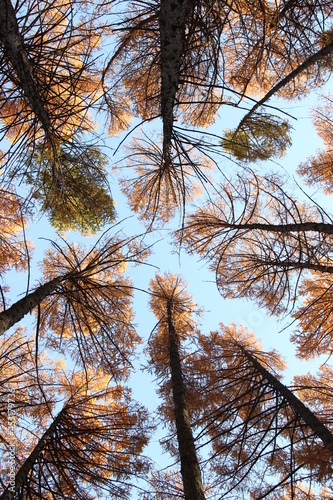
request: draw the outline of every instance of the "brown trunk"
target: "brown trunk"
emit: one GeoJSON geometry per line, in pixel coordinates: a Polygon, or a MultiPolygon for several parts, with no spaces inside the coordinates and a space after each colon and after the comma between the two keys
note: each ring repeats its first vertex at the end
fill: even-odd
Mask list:
{"type": "Polygon", "coordinates": [[[0,0],[0,38],[4,49],[14,69],[19,80],[20,85],[36,116],[41,123],[46,134],[50,133],[51,125],[50,119],[41,98],[33,77],[33,72],[31,66],[17,22],[15,12],[10,0],[0,0]]]}
{"type": "Polygon", "coordinates": [[[256,230],[256,229],[269,232],[276,232],[284,234],[291,232],[306,232],[311,231],[319,233],[329,234],[333,234],[333,224],[316,222],[307,222],[301,223],[281,224],[255,223],[235,224],[222,222],[216,226],[227,227],[225,228],[244,230],[256,230]]]}
{"type": "Polygon", "coordinates": [[[238,343],[236,343],[244,355],[256,369],[267,381],[271,386],[279,395],[283,396],[295,413],[302,418],[305,423],[311,428],[317,437],[321,439],[325,447],[329,449],[333,456],[333,435],[327,427],[314,415],[312,411],[307,408],[293,393],[273,375],[266,370],[255,357],[250,354],[245,348],[238,343]]]}
{"type": "Polygon", "coordinates": [[[22,319],[27,314],[30,312],[48,296],[54,292],[60,283],[66,279],[65,277],[58,277],[40,286],[34,291],[30,293],[15,303],[8,309],[0,313],[0,334],[2,334],[22,319]]]}
{"type": "Polygon", "coordinates": [[[256,264],[264,266],[272,266],[278,268],[286,269],[290,268],[292,270],[300,269],[301,270],[312,270],[317,271],[321,273],[328,273],[333,274],[333,266],[327,266],[323,264],[314,264],[310,262],[296,262],[285,260],[287,261],[275,260],[266,260],[256,259],[256,264]]]}
{"type": "Polygon", "coordinates": [[[160,27],[161,67],[161,109],[163,124],[163,149],[164,163],[168,169],[171,163],[171,144],[174,116],[173,111],[176,93],[178,88],[181,60],[185,46],[185,26],[187,7],[187,0],[161,0],[160,15],[159,23],[160,27]]]}
{"type": "MultiPolygon", "coordinates": [[[[47,444],[49,439],[59,422],[66,408],[64,407],[53,421],[49,428],[45,432],[29,456],[20,468],[15,476],[15,492],[17,492],[24,484],[30,471],[33,467],[40,454],[47,444]]],[[[15,498],[15,494],[8,486],[5,491],[0,495],[0,500],[12,500],[15,498]]]]}
{"type": "Polygon", "coordinates": [[[169,349],[171,377],[174,405],[174,409],[178,443],[181,466],[181,472],[183,481],[185,500],[204,500],[205,498],[202,483],[200,470],[195,448],[194,442],[187,406],[179,353],[179,339],[176,332],[173,319],[172,308],[172,302],[168,301],[167,305],[169,340],[169,349]]]}
{"type": "Polygon", "coordinates": [[[333,43],[330,43],[322,48],[317,52],[304,61],[303,63],[290,73],[273,87],[263,98],[259,100],[243,118],[240,122],[235,133],[240,129],[242,125],[246,122],[258,108],[264,104],[275,94],[294,79],[300,74],[307,69],[317,62],[321,60],[329,55],[333,53],[333,43]]]}

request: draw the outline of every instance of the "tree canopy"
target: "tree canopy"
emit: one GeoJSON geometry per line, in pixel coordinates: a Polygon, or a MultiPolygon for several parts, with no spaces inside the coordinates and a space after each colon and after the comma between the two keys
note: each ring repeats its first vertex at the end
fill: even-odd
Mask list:
{"type": "Polygon", "coordinates": [[[330,205],[333,183],[333,151],[331,74],[333,67],[333,0],[274,1],[99,0],[0,1],[0,412],[0,499],[74,499],[206,500],[235,499],[328,500],[333,498],[333,424],[332,413],[333,293],[333,218],[330,205]]]}

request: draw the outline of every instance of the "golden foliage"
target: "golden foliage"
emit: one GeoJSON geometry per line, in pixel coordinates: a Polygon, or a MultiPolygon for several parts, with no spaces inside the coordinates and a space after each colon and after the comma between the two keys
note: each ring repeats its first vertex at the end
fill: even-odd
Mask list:
{"type": "Polygon", "coordinates": [[[87,253],[81,246],[69,245],[62,249],[49,250],[43,262],[43,275],[46,280],[50,280],[57,276],[63,276],[64,278],[56,293],[46,298],[41,309],[40,326],[40,333],[47,341],[47,345],[71,356],[76,361],[87,366],[102,367],[107,371],[124,376],[128,373],[129,365],[128,361],[140,339],[133,325],[134,314],[132,308],[132,284],[124,274],[126,267],[126,260],[140,260],[140,255],[126,254],[126,241],[115,236],[108,240],[100,240],[99,245],[87,253]]]}
{"type": "Polygon", "coordinates": [[[272,313],[282,313],[294,299],[299,278],[309,269],[317,269],[323,273],[330,271],[331,254],[331,225],[324,211],[297,201],[296,197],[289,195],[280,178],[255,176],[227,182],[219,187],[219,193],[211,200],[188,217],[183,230],[179,231],[178,238],[190,253],[195,251],[208,260],[212,269],[216,274],[218,286],[222,295],[227,298],[235,298],[244,297],[256,300],[261,307],[264,303],[272,313]]]}
{"type": "Polygon", "coordinates": [[[333,134],[332,130],[333,118],[332,98],[328,96],[324,98],[324,106],[317,107],[313,111],[314,123],[316,131],[323,141],[325,148],[323,151],[318,151],[316,155],[310,157],[307,161],[300,164],[298,168],[298,173],[304,177],[308,185],[314,185],[318,184],[322,186],[325,194],[330,195],[333,191],[333,134]]]}
{"type": "Polygon", "coordinates": [[[303,305],[297,308],[291,315],[300,323],[295,332],[291,335],[291,339],[296,345],[299,358],[309,359],[324,354],[332,355],[333,351],[333,325],[332,321],[333,313],[333,279],[332,274],[324,273],[312,272],[310,278],[304,279],[298,291],[303,299],[303,305]]]}
{"type": "Polygon", "coordinates": [[[14,7],[20,37],[22,37],[22,52],[26,50],[26,56],[22,56],[30,66],[29,73],[33,75],[34,95],[22,91],[21,76],[16,74],[15,65],[8,57],[1,59],[6,70],[1,73],[0,117],[5,126],[7,137],[15,144],[22,140],[35,142],[47,134],[60,137],[64,140],[71,140],[78,129],[86,131],[92,130],[95,125],[87,109],[99,94],[100,78],[91,65],[92,55],[98,46],[100,37],[93,27],[94,20],[88,21],[80,18],[84,9],[84,2],[65,2],[58,0],[40,3],[30,0],[14,7]],[[36,98],[42,107],[44,115],[50,120],[50,129],[45,131],[45,125],[36,107],[36,98]]]}
{"type": "Polygon", "coordinates": [[[186,204],[201,195],[200,180],[205,177],[204,171],[209,167],[208,162],[197,156],[191,159],[191,147],[182,151],[178,151],[176,142],[173,146],[169,162],[164,156],[161,148],[156,143],[144,138],[134,140],[128,155],[128,167],[135,169],[136,176],[132,178],[122,178],[120,182],[123,192],[127,197],[131,209],[150,227],[155,222],[164,224],[170,221],[175,215],[177,210],[183,212],[186,204]]]}
{"type": "Polygon", "coordinates": [[[19,271],[27,269],[28,261],[28,254],[32,249],[32,243],[24,240],[24,229],[27,223],[27,219],[23,212],[23,209],[18,196],[8,190],[0,189],[0,242],[1,246],[0,259],[0,276],[2,276],[6,271],[12,267],[19,271]]]}

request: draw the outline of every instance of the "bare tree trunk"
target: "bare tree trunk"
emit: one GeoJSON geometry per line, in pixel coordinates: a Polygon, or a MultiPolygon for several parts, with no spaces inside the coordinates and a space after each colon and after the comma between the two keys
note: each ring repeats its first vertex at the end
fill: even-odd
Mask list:
{"type": "Polygon", "coordinates": [[[185,46],[185,25],[187,9],[187,0],[161,0],[160,15],[159,23],[160,27],[161,61],[161,109],[163,124],[163,153],[165,166],[169,169],[171,162],[171,143],[174,118],[173,107],[174,109],[175,98],[179,83],[179,77],[181,61],[185,46]]]}
{"type": "Polygon", "coordinates": [[[2,334],[22,319],[25,315],[29,313],[48,296],[54,292],[60,283],[66,279],[66,277],[63,276],[57,277],[46,283],[40,286],[34,291],[26,295],[26,296],[15,303],[9,308],[0,313],[0,334],[2,334]]]}
{"type": "MultiPolygon", "coordinates": [[[[293,232],[299,233],[300,232],[306,232],[310,231],[320,233],[329,234],[333,234],[333,224],[317,222],[306,222],[300,223],[280,224],[258,223],[245,223],[235,224],[222,221],[216,223],[217,227],[244,230],[260,230],[270,232],[276,232],[284,234],[286,233],[293,232]]],[[[207,223],[207,227],[212,224],[207,223]]],[[[214,222],[212,225],[215,226],[214,222]]]]}
{"type": "Polygon", "coordinates": [[[179,339],[175,329],[172,311],[172,301],[168,300],[167,307],[169,339],[169,348],[171,377],[174,405],[174,409],[181,466],[181,471],[183,482],[185,496],[185,500],[204,500],[205,498],[202,483],[200,470],[195,448],[194,442],[187,406],[180,359],[179,352],[179,339]]]}
{"type": "Polygon", "coordinates": [[[267,371],[254,356],[253,356],[239,343],[235,342],[245,356],[262,376],[264,377],[271,386],[279,395],[283,396],[290,406],[303,420],[313,431],[317,437],[321,439],[325,447],[329,449],[333,456],[333,435],[329,429],[316,417],[310,409],[305,406],[303,402],[298,399],[292,391],[291,391],[274,376],[267,371]]]}

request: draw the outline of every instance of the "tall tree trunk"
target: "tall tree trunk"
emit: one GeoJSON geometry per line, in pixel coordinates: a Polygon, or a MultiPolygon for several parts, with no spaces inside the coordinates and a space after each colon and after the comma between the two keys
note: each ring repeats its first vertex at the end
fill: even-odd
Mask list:
{"type": "Polygon", "coordinates": [[[333,274],[333,266],[328,266],[324,264],[314,264],[310,262],[303,262],[291,261],[287,260],[283,261],[276,259],[268,260],[270,259],[261,259],[257,258],[253,261],[258,265],[275,267],[277,268],[286,269],[290,268],[292,270],[300,269],[301,270],[312,270],[317,271],[323,273],[328,273],[333,274]]]}
{"type": "Polygon", "coordinates": [[[5,51],[14,69],[19,80],[19,83],[37,118],[41,123],[45,133],[49,135],[51,128],[51,123],[50,119],[35,82],[32,69],[17,22],[14,9],[10,0],[0,0],[0,39],[3,45],[5,51]]]}
{"type": "Polygon", "coordinates": [[[15,303],[9,308],[0,313],[0,335],[21,320],[24,316],[30,312],[48,296],[54,292],[60,283],[66,279],[66,276],[61,276],[55,278],[48,282],[40,286],[34,291],[26,295],[26,296],[15,303]]]}
{"type": "Polygon", "coordinates": [[[280,224],[258,223],[242,223],[238,224],[234,223],[230,223],[222,221],[217,221],[216,223],[212,222],[212,224],[208,223],[207,222],[207,226],[214,226],[240,230],[260,230],[270,232],[275,232],[283,234],[293,232],[297,233],[310,231],[320,233],[329,234],[333,234],[333,224],[316,222],[304,222],[300,223],[280,224]]]}
{"type": "Polygon", "coordinates": [[[160,32],[161,60],[161,109],[163,124],[163,150],[164,164],[167,169],[171,166],[171,144],[174,116],[173,110],[174,108],[175,98],[179,83],[179,77],[181,61],[185,46],[185,25],[187,9],[187,0],[161,0],[160,5],[160,20],[159,18],[160,32]]]}
{"type": "Polygon", "coordinates": [[[247,351],[242,345],[237,342],[235,342],[245,356],[262,376],[264,377],[271,386],[279,395],[283,396],[290,406],[303,420],[313,431],[317,437],[321,439],[325,447],[329,449],[333,456],[333,434],[313,413],[310,409],[305,406],[303,402],[298,399],[292,391],[291,391],[274,376],[267,371],[256,358],[247,351]]]}
{"type": "Polygon", "coordinates": [[[29,473],[33,467],[40,454],[43,450],[47,444],[58,424],[64,413],[66,409],[66,406],[64,406],[40,439],[28,457],[22,465],[18,471],[15,476],[15,488],[7,487],[0,497],[0,500],[13,500],[15,497],[15,493],[25,484],[27,477],[29,473]],[[15,492],[12,491],[14,488],[15,492]]]}
{"type": "Polygon", "coordinates": [[[185,500],[204,500],[205,498],[202,483],[200,470],[195,448],[193,436],[187,406],[180,359],[179,352],[179,339],[175,329],[172,311],[172,301],[168,300],[167,306],[169,341],[169,348],[171,377],[174,405],[174,409],[181,466],[181,471],[183,482],[185,496],[185,500]]]}

